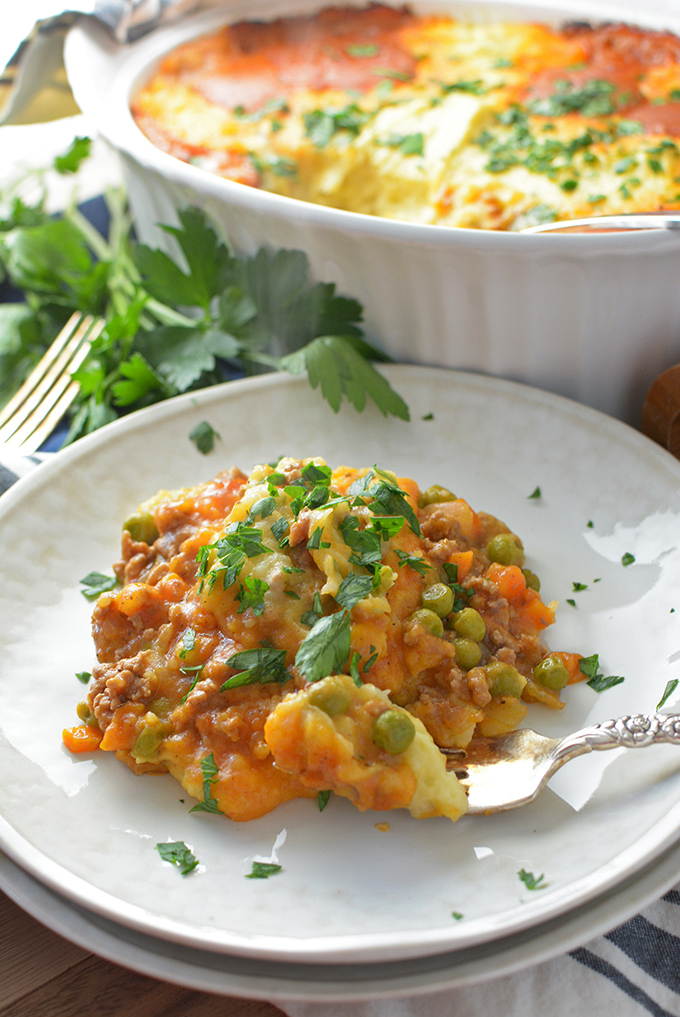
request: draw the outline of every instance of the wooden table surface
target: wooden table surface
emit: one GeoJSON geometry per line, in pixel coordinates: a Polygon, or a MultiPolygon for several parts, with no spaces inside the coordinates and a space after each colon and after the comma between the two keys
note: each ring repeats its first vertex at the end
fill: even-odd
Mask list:
{"type": "Polygon", "coordinates": [[[0,891],[0,1017],[283,1017],[282,1011],[269,1003],[215,995],[182,988],[141,975],[98,957],[63,939],[32,918],[0,891]]]}

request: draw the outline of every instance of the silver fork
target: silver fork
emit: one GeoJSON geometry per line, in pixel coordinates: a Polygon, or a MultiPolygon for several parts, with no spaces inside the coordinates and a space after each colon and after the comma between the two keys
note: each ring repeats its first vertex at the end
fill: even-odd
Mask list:
{"type": "Polygon", "coordinates": [[[467,750],[442,750],[449,758],[449,768],[454,770],[468,793],[468,815],[488,814],[511,810],[528,804],[536,799],[554,773],[567,762],[579,755],[593,751],[620,748],[640,748],[662,743],[680,746],[680,715],[638,714],[605,721],[560,738],[548,738],[526,729],[482,741],[467,750]]]}
{"type": "Polygon", "coordinates": [[[75,311],[22,386],[0,412],[0,444],[27,454],[35,452],[52,431],[76,396],[79,386],[72,376],[84,359],[92,343],[104,327],[104,321],[75,311]]]}

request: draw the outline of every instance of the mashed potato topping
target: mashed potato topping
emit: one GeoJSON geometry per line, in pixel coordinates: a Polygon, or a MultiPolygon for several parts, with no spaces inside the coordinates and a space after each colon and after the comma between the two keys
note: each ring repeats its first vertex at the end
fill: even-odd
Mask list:
{"type": "Polygon", "coordinates": [[[672,34],[612,23],[593,27],[580,22],[557,29],[538,24],[511,22],[474,23],[374,4],[365,8],[329,8],[313,16],[238,23],[179,47],[163,60],[134,99],[131,110],[140,128],[156,145],[178,157],[237,182],[331,207],[418,223],[506,230],[559,219],[680,207],[680,39],[672,34]]]}
{"type": "Polygon", "coordinates": [[[333,791],[348,798],[361,810],[407,808],[417,818],[442,815],[455,820],[466,811],[465,793],[437,747],[464,748],[474,739],[511,730],[524,719],[531,702],[561,709],[560,691],[568,682],[582,679],[578,654],[547,652],[540,635],[554,620],[554,605],[542,601],[537,577],[525,567],[522,541],[495,517],[474,511],[465,500],[437,484],[421,492],[415,482],[379,468],[329,468],[322,459],[287,459],[254,468],[249,477],[234,468],[197,487],[157,494],[126,520],[116,575],[121,586],[99,596],[92,619],[97,658],[89,695],[78,711],[84,725],[64,732],[69,747],[111,750],[137,773],[170,772],[199,803],[194,808],[248,821],[288,800],[333,791]]]}

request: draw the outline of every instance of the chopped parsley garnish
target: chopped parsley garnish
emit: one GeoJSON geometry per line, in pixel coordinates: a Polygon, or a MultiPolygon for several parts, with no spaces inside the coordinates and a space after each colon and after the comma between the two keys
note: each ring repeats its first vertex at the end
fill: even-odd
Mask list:
{"type": "Polygon", "coordinates": [[[212,814],[223,814],[219,807],[216,799],[212,797],[212,784],[218,779],[219,769],[215,762],[213,753],[212,752],[201,760],[201,770],[203,778],[203,801],[199,802],[193,806],[190,812],[206,812],[212,814]]]}
{"type": "Polygon", "coordinates": [[[108,576],[100,572],[94,571],[89,573],[84,577],[80,581],[82,588],[81,593],[89,599],[93,599],[99,596],[103,593],[113,590],[118,584],[118,579],[114,576],[108,576]]]}
{"type": "Polygon", "coordinates": [[[342,607],[350,611],[360,601],[369,596],[374,587],[374,578],[369,575],[361,575],[350,572],[342,581],[335,596],[336,602],[342,607]]]}
{"type": "Polygon", "coordinates": [[[76,672],[76,678],[83,684],[88,684],[92,677],[92,673],[85,671],[80,672],[76,672]]]}
{"type": "Polygon", "coordinates": [[[588,585],[577,581],[572,582],[573,591],[576,592],[582,591],[588,588],[588,585]]]}
{"type": "Polygon", "coordinates": [[[377,55],[379,51],[378,45],[372,44],[355,44],[346,46],[346,53],[351,56],[356,57],[368,57],[377,55]]]}
{"type": "Polygon", "coordinates": [[[406,156],[413,155],[424,156],[424,136],[422,132],[418,132],[406,135],[392,134],[385,138],[376,141],[376,143],[387,147],[395,148],[399,150],[401,154],[406,156]]]}
{"type": "Polygon", "coordinates": [[[473,595],[474,590],[463,587],[458,581],[458,565],[454,563],[446,562],[442,566],[447,578],[447,584],[451,589],[454,595],[454,599],[453,612],[459,612],[468,606],[470,597],[473,595]]]}
{"type": "Polygon", "coordinates": [[[451,913],[451,917],[457,921],[461,920],[465,917],[464,916],[461,912],[456,911],[452,911],[451,913]]]}
{"type": "Polygon", "coordinates": [[[629,566],[635,562],[635,557],[631,552],[627,552],[622,555],[621,559],[621,563],[624,567],[629,566]]]}
{"type": "Polygon", "coordinates": [[[337,132],[345,132],[355,138],[372,115],[353,103],[341,108],[317,109],[304,114],[303,119],[306,135],[317,148],[324,148],[337,132]]]}
{"type": "Polygon", "coordinates": [[[351,647],[351,629],[349,612],[344,609],[339,612],[320,618],[301,643],[296,654],[295,663],[308,682],[315,682],[331,674],[342,671],[348,660],[351,647]]]}
{"type": "Polygon", "coordinates": [[[261,529],[246,522],[237,522],[229,525],[217,542],[201,546],[197,555],[198,575],[208,582],[210,590],[218,575],[222,575],[223,587],[225,590],[236,581],[246,559],[274,552],[263,543],[263,533],[261,529]],[[217,561],[210,567],[211,555],[214,550],[217,561]]]}
{"type": "Polygon", "coordinates": [[[183,659],[185,658],[187,653],[193,650],[195,646],[195,641],[196,635],[195,630],[191,627],[187,627],[184,631],[182,637],[182,648],[179,655],[183,659]]]}
{"type": "Polygon", "coordinates": [[[542,494],[540,486],[536,486],[532,493],[528,497],[528,499],[533,499],[535,500],[541,498],[542,494]]]}
{"type": "Polygon", "coordinates": [[[234,112],[242,121],[255,123],[272,114],[285,113],[289,113],[290,111],[287,101],[284,97],[276,97],[269,100],[256,110],[249,113],[241,106],[235,108],[234,112]]]}
{"type": "Polygon", "coordinates": [[[199,452],[205,455],[212,451],[216,440],[220,440],[220,435],[207,421],[203,421],[196,426],[189,434],[189,438],[195,445],[199,452]]]}
{"type": "Polygon", "coordinates": [[[331,794],[331,790],[323,790],[318,792],[317,800],[319,812],[323,812],[327,805],[329,801],[331,794]]]}
{"type": "Polygon", "coordinates": [[[382,558],[381,537],[379,532],[369,527],[361,529],[359,519],[354,515],[347,515],[339,524],[339,530],[345,542],[352,550],[349,560],[351,564],[367,567],[381,564],[382,558]]]}
{"type": "Polygon", "coordinates": [[[570,606],[575,607],[576,607],[576,603],[574,599],[572,598],[567,598],[566,601],[570,606]]]}
{"type": "Polygon", "coordinates": [[[246,875],[246,878],[257,879],[265,879],[282,871],[282,866],[278,864],[266,862],[254,861],[252,864],[252,868],[250,873],[246,875]]]}
{"type": "Polygon", "coordinates": [[[296,177],[298,172],[298,165],[294,160],[280,156],[268,155],[256,155],[250,152],[250,158],[254,166],[260,174],[265,171],[271,172],[274,176],[285,177],[296,177]]]}
{"type": "Polygon", "coordinates": [[[178,867],[182,875],[187,875],[196,869],[199,863],[198,860],[184,842],[180,841],[166,842],[156,844],[156,849],[162,859],[178,867]]]}
{"type": "Polygon", "coordinates": [[[519,878],[529,890],[537,890],[544,889],[547,885],[544,879],[544,875],[536,876],[532,873],[522,868],[518,873],[519,878]]]}
{"type": "Polygon", "coordinates": [[[399,561],[399,567],[406,565],[423,576],[433,567],[423,558],[411,555],[399,549],[395,549],[395,553],[399,561]]]}
{"type": "Polygon", "coordinates": [[[277,682],[283,685],[291,677],[285,665],[286,651],[267,646],[240,651],[230,656],[225,662],[228,667],[239,672],[224,682],[220,688],[220,692],[235,688],[257,683],[264,684],[277,682]]]}
{"type": "Polygon", "coordinates": [[[670,679],[667,683],[663,694],[655,709],[660,710],[677,688],[679,683],[679,679],[670,679]]]}
{"type": "Polygon", "coordinates": [[[261,615],[264,609],[265,603],[264,597],[270,585],[264,580],[259,579],[251,575],[247,575],[244,579],[239,581],[239,590],[236,595],[236,599],[239,603],[238,614],[244,613],[249,608],[255,616],[261,615]]]}
{"type": "Polygon", "coordinates": [[[330,543],[322,540],[323,531],[323,527],[317,527],[310,535],[307,541],[307,548],[311,550],[316,549],[330,548],[330,543]]]}
{"type": "Polygon", "coordinates": [[[374,466],[368,473],[350,486],[349,493],[357,497],[366,504],[374,515],[392,517],[400,516],[404,518],[411,529],[416,535],[420,535],[420,526],[416,515],[408,500],[406,492],[401,489],[390,475],[374,466]]]}
{"type": "Polygon", "coordinates": [[[193,675],[193,678],[189,687],[180,700],[180,705],[186,702],[191,692],[194,690],[200,679],[201,674],[205,665],[203,664],[192,666],[193,667],[185,666],[180,667],[180,672],[186,675],[193,675]]]}
{"type": "Polygon", "coordinates": [[[481,79],[476,79],[472,80],[460,80],[456,82],[437,82],[445,95],[454,92],[460,92],[480,96],[485,94],[488,90],[481,79]]]}
{"type": "Polygon", "coordinates": [[[359,665],[361,658],[359,652],[354,652],[350,660],[349,673],[355,685],[359,688],[363,684],[363,680],[359,670],[359,665]]]}
{"type": "Polygon", "coordinates": [[[273,496],[268,496],[260,499],[253,504],[250,509],[248,515],[251,522],[255,521],[258,517],[262,519],[269,517],[273,512],[277,504],[277,499],[273,496]]]}
{"type": "Polygon", "coordinates": [[[587,685],[595,691],[599,693],[622,683],[625,679],[621,676],[604,676],[599,671],[600,666],[598,654],[593,654],[588,657],[584,657],[579,660],[579,667],[582,673],[588,678],[587,685]]]}
{"type": "Polygon", "coordinates": [[[591,79],[578,86],[564,79],[555,82],[555,89],[552,95],[544,99],[533,100],[528,107],[532,114],[549,117],[559,117],[578,111],[585,117],[602,117],[615,113],[619,104],[615,96],[616,86],[610,81],[599,79],[591,79]]]}

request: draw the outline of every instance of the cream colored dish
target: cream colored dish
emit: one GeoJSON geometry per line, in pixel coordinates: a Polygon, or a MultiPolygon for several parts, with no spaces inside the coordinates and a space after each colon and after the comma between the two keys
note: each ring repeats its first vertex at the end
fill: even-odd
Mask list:
{"type": "MultiPolygon", "coordinates": [[[[195,203],[206,209],[239,252],[252,252],[262,245],[306,250],[314,278],[336,283],[340,292],[358,299],[364,307],[366,332],[398,360],[463,368],[523,381],[566,395],[635,424],[650,381],[680,356],[680,236],[659,232],[596,236],[550,235],[527,236],[395,221],[314,205],[222,179],[160,151],[137,129],[129,109],[131,98],[161,57],[185,39],[210,31],[226,20],[252,19],[252,4],[239,0],[171,25],[125,48],[114,44],[104,30],[84,21],[75,27],[67,40],[66,61],[75,96],[92,123],[120,154],[140,235],[158,242],[157,224],[175,221],[176,208],[195,203]]],[[[569,20],[634,20],[626,9],[581,7],[457,0],[432,5],[415,0],[415,11],[442,11],[466,19],[538,20],[557,25],[569,20]]],[[[318,0],[299,0],[294,4],[268,0],[257,7],[261,19],[319,10],[318,0]]],[[[637,20],[649,27],[680,31],[680,19],[646,16],[637,20]]]]}

